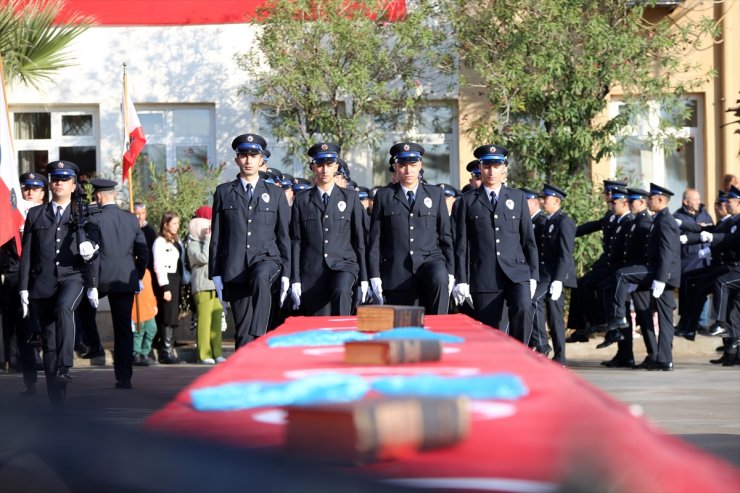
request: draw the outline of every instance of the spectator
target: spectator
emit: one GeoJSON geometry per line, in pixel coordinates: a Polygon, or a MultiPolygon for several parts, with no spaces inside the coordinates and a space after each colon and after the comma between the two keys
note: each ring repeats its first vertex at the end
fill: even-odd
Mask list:
{"type": "Polygon", "coordinates": [[[151,351],[153,339],[157,332],[157,327],[155,319],[157,312],[157,304],[152,285],[152,278],[148,269],[147,269],[142,280],[143,289],[138,294],[138,299],[134,304],[132,312],[132,320],[135,328],[134,337],[133,364],[137,366],[148,366],[154,363],[148,356],[151,351]]]}

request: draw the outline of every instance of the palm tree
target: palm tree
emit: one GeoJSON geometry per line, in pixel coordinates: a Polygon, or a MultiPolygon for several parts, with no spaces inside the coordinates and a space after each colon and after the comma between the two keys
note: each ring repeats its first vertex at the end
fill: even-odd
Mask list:
{"type": "Polygon", "coordinates": [[[3,73],[8,84],[17,81],[37,88],[42,81],[49,80],[55,71],[72,65],[72,57],[64,51],[72,41],[94,24],[92,18],[76,13],[66,16],[63,24],[55,22],[64,5],[64,0],[0,0],[0,57],[3,73]]]}

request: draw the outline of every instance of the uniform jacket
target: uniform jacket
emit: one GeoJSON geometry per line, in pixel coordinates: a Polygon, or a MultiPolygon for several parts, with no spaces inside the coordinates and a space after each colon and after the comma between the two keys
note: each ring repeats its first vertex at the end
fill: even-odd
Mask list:
{"type": "Polygon", "coordinates": [[[681,270],[680,253],[679,226],[667,207],[654,215],[650,231],[647,240],[647,265],[654,269],[654,279],[665,283],[669,286],[676,287],[680,285],[681,270]]]}
{"type": "Polygon", "coordinates": [[[576,231],[576,237],[594,233],[598,231],[602,231],[602,246],[603,250],[602,254],[594,263],[594,265],[606,265],[608,262],[608,252],[610,243],[610,239],[617,226],[617,216],[610,211],[607,211],[601,219],[588,222],[577,226],[576,231]]]}
{"type": "Polygon", "coordinates": [[[647,238],[650,232],[652,221],[652,217],[646,208],[645,210],[633,216],[632,220],[626,227],[626,233],[624,241],[624,250],[623,261],[625,266],[642,265],[647,264],[647,238]]]}
{"type": "Polygon", "coordinates": [[[538,253],[534,232],[525,195],[522,191],[502,186],[499,195],[495,213],[484,186],[464,193],[456,210],[455,222],[457,231],[455,248],[456,260],[456,279],[458,283],[470,283],[471,292],[492,292],[502,289],[497,281],[496,268],[500,269],[512,282],[523,282],[532,279],[539,280],[538,253]]]}
{"type": "Polygon", "coordinates": [[[321,192],[316,186],[296,194],[291,212],[290,232],[292,252],[291,264],[292,268],[291,283],[302,283],[302,292],[310,292],[326,270],[349,272],[361,281],[367,281],[364,221],[365,212],[356,191],[334,186],[325,211],[321,196],[321,192]]]}
{"type": "Polygon", "coordinates": [[[723,232],[713,233],[713,237],[711,246],[713,257],[717,257],[721,264],[729,266],[734,270],[740,269],[740,214],[736,214],[731,218],[722,222],[727,223],[723,229],[723,232]]]}
{"type": "MultiPolygon", "coordinates": [[[[97,287],[98,255],[87,264],[79,254],[75,225],[71,215],[73,204],[67,206],[57,226],[52,202],[30,208],[25,221],[19,275],[19,290],[28,290],[31,299],[48,298],[54,295],[59,281],[68,280],[77,280],[84,283],[86,288],[97,287]]],[[[94,230],[87,222],[86,231],[92,234],[94,230]]]]}
{"type": "Polygon", "coordinates": [[[410,273],[415,273],[426,261],[437,260],[445,261],[449,275],[454,275],[454,256],[449,215],[443,196],[443,192],[440,188],[419,183],[413,209],[411,209],[400,184],[392,184],[378,190],[374,198],[369,238],[368,269],[370,278],[381,277],[385,290],[395,290],[403,288],[404,283],[409,283],[410,273]]]}
{"type": "Polygon", "coordinates": [[[247,205],[247,195],[241,180],[238,176],[234,181],[219,185],[214,193],[211,241],[209,251],[209,277],[221,276],[224,283],[242,283],[247,281],[249,268],[264,260],[272,260],[281,266],[283,277],[290,277],[290,243],[289,232],[290,208],[282,188],[266,184],[263,179],[259,179],[254,189],[251,203],[247,205]]]}
{"type": "Polygon", "coordinates": [[[573,220],[562,211],[558,210],[550,218],[546,218],[546,222],[540,230],[537,239],[540,255],[539,273],[541,282],[550,283],[556,280],[561,281],[565,287],[575,288],[577,286],[574,260],[573,255],[575,240],[575,232],[576,226],[573,220]]]}
{"type": "Polygon", "coordinates": [[[615,270],[625,265],[625,258],[626,250],[625,246],[628,233],[635,216],[629,212],[620,219],[619,216],[615,221],[617,224],[609,240],[609,246],[607,250],[607,264],[615,270]]]}
{"type": "Polygon", "coordinates": [[[542,211],[538,211],[535,216],[531,217],[533,228],[534,236],[538,246],[538,253],[539,261],[538,265],[540,265],[543,260],[543,253],[539,246],[539,242],[536,240],[541,237],[543,229],[547,220],[547,215],[542,211]]]}
{"type": "MultiPolygon", "coordinates": [[[[702,228],[699,223],[703,223],[709,225],[713,224],[713,221],[702,203],[698,212],[694,215],[690,214],[683,205],[673,213],[673,217],[681,221],[680,228],[681,234],[701,232],[702,228]]],[[[706,257],[702,258],[698,257],[698,251],[709,245],[701,243],[688,243],[681,245],[681,256],[682,272],[698,269],[709,266],[711,262],[711,257],[706,257]]]]}
{"type": "Polygon", "coordinates": [[[139,290],[139,280],[143,278],[149,259],[149,250],[147,246],[145,237],[141,230],[137,218],[131,213],[121,209],[115,204],[109,204],[102,207],[99,213],[93,215],[90,222],[95,225],[98,231],[95,241],[99,246],[99,263],[98,288],[101,294],[112,293],[132,293],[139,290]]]}

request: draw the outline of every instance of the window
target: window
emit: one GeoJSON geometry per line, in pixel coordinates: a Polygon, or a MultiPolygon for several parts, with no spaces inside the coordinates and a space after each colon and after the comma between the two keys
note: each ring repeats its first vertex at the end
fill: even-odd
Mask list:
{"type": "MultiPolygon", "coordinates": [[[[704,124],[703,109],[700,98],[690,98],[685,101],[689,111],[688,117],[680,119],[675,112],[670,112],[656,104],[651,106],[647,114],[639,115],[632,120],[625,136],[626,148],[618,155],[612,158],[611,167],[612,175],[628,176],[633,177],[633,183],[645,188],[652,182],[662,185],[673,191],[678,197],[687,188],[702,189],[705,183],[703,164],[704,146],[702,129],[704,124]],[[664,149],[651,143],[651,135],[658,127],[658,123],[661,118],[673,122],[667,132],[675,136],[690,139],[675,149],[664,149]]],[[[616,102],[610,105],[610,116],[616,116],[624,107],[624,103],[616,102]]]]}
{"type": "Polygon", "coordinates": [[[55,160],[69,160],[78,165],[82,173],[92,174],[97,171],[98,152],[97,111],[92,109],[39,111],[29,110],[13,112],[12,116],[15,144],[18,156],[19,173],[34,171],[45,173],[45,167],[48,162],[55,160]]]}
{"type": "Polygon", "coordinates": [[[203,169],[211,164],[215,155],[215,135],[214,107],[210,105],[192,105],[177,107],[159,107],[139,105],[137,111],[147,142],[140,155],[136,171],[141,174],[142,182],[145,185],[151,181],[150,164],[160,173],[179,164],[189,164],[196,174],[202,173],[203,169]]]}

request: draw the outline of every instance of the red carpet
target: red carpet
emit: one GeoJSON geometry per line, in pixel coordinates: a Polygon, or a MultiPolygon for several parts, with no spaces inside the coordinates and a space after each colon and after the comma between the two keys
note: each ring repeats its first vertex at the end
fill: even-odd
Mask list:
{"type": "Polygon", "coordinates": [[[464,315],[426,316],[427,329],[465,337],[464,344],[446,344],[442,362],[386,367],[345,367],[341,347],[306,348],[271,348],[266,344],[270,336],[318,328],[354,329],[354,317],[293,317],[279,328],[236,352],[227,362],[214,368],[185,389],[171,402],[147,421],[148,427],[252,447],[280,448],[283,435],[282,410],[262,408],[236,412],[197,412],[190,405],[189,390],[235,382],[254,380],[279,382],[321,371],[346,371],[369,376],[386,373],[407,374],[432,371],[441,375],[511,372],[520,376],[531,392],[518,401],[474,401],[471,434],[463,443],[451,448],[421,453],[406,460],[363,466],[362,471],[380,477],[420,486],[479,491],[553,491],[557,484],[585,484],[603,491],[634,492],[683,492],[738,491],[740,470],[654,428],[647,420],[632,416],[627,407],[595,388],[575,374],[534,353],[502,333],[484,326],[464,315]]]}

